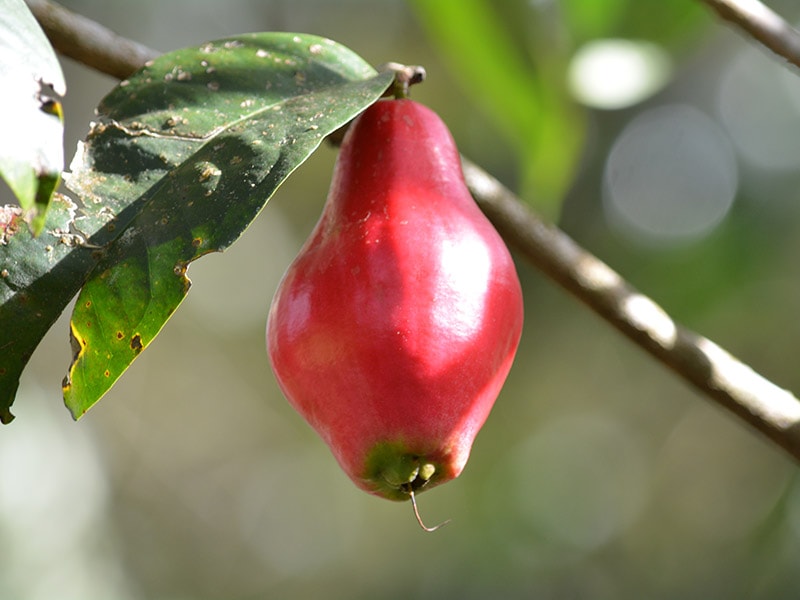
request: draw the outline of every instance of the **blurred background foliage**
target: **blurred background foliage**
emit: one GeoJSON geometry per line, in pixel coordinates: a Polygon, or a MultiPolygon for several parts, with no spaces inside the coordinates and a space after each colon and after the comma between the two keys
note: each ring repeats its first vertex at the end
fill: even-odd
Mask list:
{"type": "MultiPolygon", "coordinates": [[[[0,431],[0,594],[2,598],[80,600],[315,598],[794,598],[800,582],[800,487],[794,463],[677,379],[525,263],[517,264],[526,294],[526,327],[516,365],[460,479],[419,498],[424,518],[433,523],[451,517],[454,522],[432,536],[419,531],[409,507],[366,496],[350,484],[324,446],[281,397],[267,363],[263,335],[267,309],[278,280],[319,215],[336,153],[325,146],[285,184],[239,243],[190,267],[194,290],[158,339],[99,405],[75,425],[60,404],[60,380],[69,362],[66,314],[40,346],[23,379],[15,406],[16,422],[0,431]]],[[[792,70],[727,27],[697,2],[686,0],[411,0],[143,0],[139,2],[67,0],[63,4],[163,52],[246,31],[289,30],[325,35],[352,48],[376,65],[390,60],[426,66],[430,78],[412,93],[444,117],[463,151],[690,327],[712,338],[780,385],[800,392],[797,366],[800,233],[800,80],[792,70]]],[[[93,108],[116,82],[64,60],[69,90],[66,102],[68,156],[86,133],[93,108]]],[[[791,20],[800,18],[797,2],[777,0],[770,5],[791,20]]]]}

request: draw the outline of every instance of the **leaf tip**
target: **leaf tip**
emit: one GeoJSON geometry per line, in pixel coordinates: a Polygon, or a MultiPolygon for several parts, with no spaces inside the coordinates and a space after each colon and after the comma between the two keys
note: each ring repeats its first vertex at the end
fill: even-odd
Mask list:
{"type": "Polygon", "coordinates": [[[0,411],[0,424],[6,425],[10,423],[14,420],[15,416],[12,414],[8,408],[2,408],[0,411]]]}

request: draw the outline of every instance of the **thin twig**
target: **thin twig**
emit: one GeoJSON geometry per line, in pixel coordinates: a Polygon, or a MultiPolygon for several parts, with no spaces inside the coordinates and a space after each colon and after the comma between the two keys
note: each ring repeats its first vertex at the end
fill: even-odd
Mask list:
{"type": "Polygon", "coordinates": [[[771,51],[784,58],[790,63],[800,68],[800,32],[791,26],[780,16],[758,0],[700,0],[712,9],[723,19],[736,25],[771,51]]]}
{"type": "MultiPolygon", "coordinates": [[[[464,173],[471,193],[506,241],[542,271],[641,347],[719,404],[762,433],[800,462],[800,400],[758,374],[711,341],[679,325],[657,304],[642,294],[606,265],[582,248],[556,227],[545,223],[499,182],[477,166],[465,160],[464,173]]],[[[93,49],[79,59],[85,64],[121,78],[128,77],[141,63],[157,54],[132,43],[121,45],[118,38],[113,43],[103,34],[86,47],[93,49]],[[119,57],[119,47],[139,48],[129,56],[119,57]]],[[[74,20],[52,20],[46,30],[49,36],[56,35],[58,39],[74,37],[77,33],[53,30],[73,27],[74,20]]],[[[84,36],[99,29],[87,28],[80,34],[84,36]]],[[[708,1],[709,4],[732,4],[708,1]]]]}
{"type": "Polygon", "coordinates": [[[66,56],[116,78],[124,79],[148,61],[158,56],[158,52],[129,39],[122,37],[96,22],[74,13],[54,2],[47,0],[26,0],[27,4],[56,50],[66,56]]]}

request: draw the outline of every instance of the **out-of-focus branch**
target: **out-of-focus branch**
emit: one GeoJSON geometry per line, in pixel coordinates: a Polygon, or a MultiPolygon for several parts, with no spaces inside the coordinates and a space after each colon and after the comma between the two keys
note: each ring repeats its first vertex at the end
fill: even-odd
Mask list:
{"type": "Polygon", "coordinates": [[[124,38],[96,22],[74,13],[59,5],[48,0],[25,0],[28,6],[56,50],[64,55],[104,73],[119,79],[125,78],[159,53],[134,41],[124,38]]]}
{"type": "MultiPolygon", "coordinates": [[[[635,289],[613,270],[582,248],[556,227],[545,223],[499,182],[477,166],[465,160],[464,165],[465,178],[473,196],[507,242],[542,271],[641,347],[719,404],[743,420],[800,461],[800,400],[761,376],[711,341],[679,325],[658,305],[635,289]]],[[[44,29],[52,39],[70,39],[95,35],[94,40],[84,40],[86,50],[79,59],[85,64],[120,78],[127,77],[144,62],[158,54],[134,43],[110,37],[106,29],[87,25],[87,19],[71,19],[51,20],[44,29]],[[80,22],[81,31],[63,31],[80,22]]],[[[30,4],[46,3],[51,14],[62,14],[53,3],[37,1],[30,4]]]]}
{"type": "Polygon", "coordinates": [[[473,196],[506,241],[533,264],[621,332],[713,400],[764,434],[796,459],[800,461],[800,401],[789,392],[780,388],[751,369],[713,342],[676,323],[660,306],[638,291],[604,263],[582,248],[566,234],[554,226],[546,224],[495,179],[478,167],[464,159],[465,178],[473,196]]]}
{"type": "Polygon", "coordinates": [[[791,26],[780,16],[758,0],[699,0],[714,10],[721,18],[734,24],[776,54],[784,58],[790,63],[800,68],[800,32],[791,26]]]}

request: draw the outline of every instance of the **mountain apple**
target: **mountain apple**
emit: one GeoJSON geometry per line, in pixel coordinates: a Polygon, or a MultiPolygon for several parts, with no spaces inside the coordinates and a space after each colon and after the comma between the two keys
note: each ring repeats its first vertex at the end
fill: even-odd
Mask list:
{"type": "Polygon", "coordinates": [[[414,493],[457,477],[465,466],[475,437],[487,417],[511,367],[520,338],[523,319],[522,293],[513,261],[502,239],[478,208],[464,183],[459,154],[449,131],[434,111],[406,98],[375,102],[353,122],[343,141],[328,196],[317,225],[284,276],[273,299],[267,323],[267,346],[272,368],[287,399],[327,443],[341,467],[357,486],[375,495],[394,500],[414,499],[414,493]]]}

